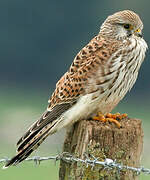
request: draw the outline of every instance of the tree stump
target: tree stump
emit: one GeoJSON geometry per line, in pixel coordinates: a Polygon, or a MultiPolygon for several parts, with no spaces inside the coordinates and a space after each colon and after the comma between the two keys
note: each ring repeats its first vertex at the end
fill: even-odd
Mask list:
{"type": "MultiPolygon", "coordinates": [[[[73,125],[71,130],[67,132],[66,137],[64,143],[63,152],[67,152],[76,157],[83,159],[85,159],[85,153],[92,158],[91,154],[99,160],[99,161],[103,161],[107,158],[114,160],[118,163],[125,165],[136,167],[140,167],[140,160],[143,144],[143,133],[141,125],[141,120],[135,119],[127,118],[120,121],[122,128],[116,128],[115,124],[105,123],[105,124],[101,122],[93,120],[83,120],[73,125]]],[[[60,163],[59,178],[61,180],[120,180],[137,180],[138,176],[132,171],[126,170],[128,171],[123,171],[121,170],[119,174],[117,169],[106,169],[101,166],[94,166],[94,168],[88,167],[84,164],[74,162],[70,163],[66,163],[62,159],[60,163]]]]}

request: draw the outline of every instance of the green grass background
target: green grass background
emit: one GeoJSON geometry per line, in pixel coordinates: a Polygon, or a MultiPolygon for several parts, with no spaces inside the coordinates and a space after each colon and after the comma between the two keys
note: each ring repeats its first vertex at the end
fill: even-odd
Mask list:
{"type": "MultiPolygon", "coordinates": [[[[15,153],[15,144],[19,137],[23,134],[30,124],[36,120],[45,109],[47,105],[47,92],[41,90],[33,89],[28,90],[18,89],[1,89],[0,92],[0,159],[6,157],[12,157],[15,153]]],[[[29,179],[44,180],[58,180],[59,162],[55,162],[51,160],[52,161],[45,161],[38,165],[33,162],[24,162],[16,167],[12,167],[5,170],[0,169],[0,180],[25,180],[29,179]]],[[[142,159],[142,165],[146,167],[146,168],[150,168],[150,159],[149,152],[150,146],[149,141],[150,135],[149,126],[150,128],[149,113],[149,102],[144,96],[140,99],[137,98],[133,99],[129,96],[124,99],[114,111],[114,112],[118,112],[118,111],[122,113],[126,112],[130,115],[128,116],[142,119],[144,132],[144,147],[142,159]]],[[[37,151],[32,155],[48,156],[55,155],[61,152],[61,146],[63,142],[63,137],[64,133],[63,131],[53,136],[48,138],[45,143],[42,144],[38,151],[37,151]]],[[[149,180],[150,176],[142,175],[141,174],[140,179],[145,180],[149,180]]],[[[4,164],[0,163],[1,168],[4,164]]]]}

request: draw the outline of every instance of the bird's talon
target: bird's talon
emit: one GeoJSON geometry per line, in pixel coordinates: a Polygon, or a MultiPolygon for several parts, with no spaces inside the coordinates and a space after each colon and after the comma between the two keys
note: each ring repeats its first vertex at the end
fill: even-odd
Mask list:
{"type": "Polygon", "coordinates": [[[101,121],[105,123],[106,122],[114,123],[118,128],[122,128],[121,124],[118,122],[120,120],[127,117],[127,114],[123,114],[117,113],[115,114],[107,113],[106,116],[105,116],[99,112],[97,116],[95,116],[91,119],[96,120],[97,120],[101,121]]]}
{"type": "Polygon", "coordinates": [[[119,128],[121,127],[121,125],[116,119],[110,118],[106,118],[106,122],[107,120],[108,122],[113,123],[119,128]]]}

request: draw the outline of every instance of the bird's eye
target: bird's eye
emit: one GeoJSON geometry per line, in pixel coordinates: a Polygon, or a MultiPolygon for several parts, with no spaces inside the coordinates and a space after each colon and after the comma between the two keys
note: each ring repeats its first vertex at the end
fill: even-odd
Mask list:
{"type": "Polygon", "coordinates": [[[129,24],[125,24],[123,25],[125,29],[130,29],[131,25],[129,24]]]}

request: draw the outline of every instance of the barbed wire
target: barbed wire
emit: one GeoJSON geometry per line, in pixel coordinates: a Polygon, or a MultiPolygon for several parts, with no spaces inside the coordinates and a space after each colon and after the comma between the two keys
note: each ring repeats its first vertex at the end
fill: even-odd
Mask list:
{"type": "MultiPolygon", "coordinates": [[[[150,175],[150,169],[142,167],[133,167],[121,164],[116,162],[116,160],[114,160],[107,158],[103,161],[99,161],[97,157],[96,159],[93,155],[89,155],[93,158],[90,158],[86,153],[85,155],[85,159],[81,159],[73,156],[70,154],[66,152],[64,152],[55,156],[42,157],[38,156],[34,156],[30,158],[25,159],[25,161],[33,161],[36,163],[34,164],[39,164],[43,161],[54,160],[55,162],[59,160],[62,160],[68,163],[77,162],[79,162],[86,165],[86,167],[91,166],[93,169],[96,165],[98,166],[102,166],[106,169],[111,169],[115,168],[119,171],[124,170],[130,170],[134,172],[138,175],[140,175],[142,173],[150,175]]],[[[7,158],[2,158],[4,159],[0,159],[0,163],[5,163],[9,161],[11,159],[7,158]]]]}

